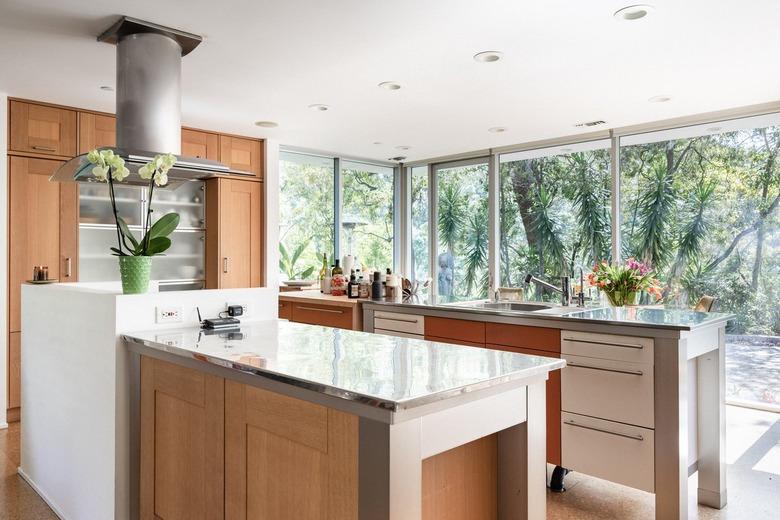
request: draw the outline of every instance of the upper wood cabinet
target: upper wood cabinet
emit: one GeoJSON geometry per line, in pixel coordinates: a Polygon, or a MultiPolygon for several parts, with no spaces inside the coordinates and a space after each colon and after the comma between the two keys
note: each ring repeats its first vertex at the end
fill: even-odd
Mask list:
{"type": "Polygon", "coordinates": [[[181,131],[181,155],[187,157],[193,157],[218,161],[220,152],[219,147],[219,135],[213,133],[183,128],[181,131]]]}
{"type": "Polygon", "coordinates": [[[78,200],[77,184],[49,182],[49,178],[63,162],[51,160],[11,156],[10,160],[9,203],[9,264],[9,308],[10,332],[21,331],[21,307],[20,302],[21,284],[32,278],[34,265],[48,266],[49,277],[63,281],[76,281],[78,255],[78,200]]]}
{"type": "Polygon", "coordinates": [[[77,151],[77,112],[67,109],[33,104],[14,100],[10,102],[10,151],[24,152],[74,157],[77,151]]]}
{"type": "Polygon", "coordinates": [[[111,147],[116,146],[116,119],[114,116],[99,114],[79,112],[79,154],[87,153],[93,149],[103,147],[111,147]]]}
{"type": "Polygon", "coordinates": [[[220,156],[219,160],[230,167],[231,169],[253,173],[257,177],[263,178],[263,151],[262,142],[258,140],[224,135],[219,135],[220,149],[220,156]]]}
{"type": "Polygon", "coordinates": [[[263,286],[263,182],[222,177],[208,180],[206,184],[206,288],[242,288],[263,286]]]}

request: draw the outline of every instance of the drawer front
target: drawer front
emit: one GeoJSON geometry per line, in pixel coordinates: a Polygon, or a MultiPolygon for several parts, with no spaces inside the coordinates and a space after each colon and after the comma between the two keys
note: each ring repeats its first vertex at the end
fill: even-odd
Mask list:
{"type": "Polygon", "coordinates": [[[417,334],[410,333],[376,328],[374,330],[374,334],[380,334],[398,337],[413,339],[418,339],[423,340],[424,336],[417,334]]]}
{"type": "Polygon", "coordinates": [[[409,334],[424,335],[425,331],[424,326],[425,321],[424,316],[382,311],[375,311],[374,316],[374,328],[390,331],[404,332],[409,334]]]}
{"type": "Polygon", "coordinates": [[[561,336],[560,331],[556,329],[497,323],[486,323],[486,343],[491,344],[528,349],[542,350],[558,354],[561,350],[561,336]]]}
{"type": "Polygon", "coordinates": [[[309,324],[326,326],[347,329],[352,329],[352,309],[345,307],[330,306],[304,303],[294,303],[292,306],[292,321],[309,324]]]}
{"type": "Polygon", "coordinates": [[[563,355],[568,365],[561,372],[562,410],[569,412],[652,428],[654,427],[654,374],[652,365],[631,363],[567,355],[563,355]]]}
{"type": "Polygon", "coordinates": [[[561,351],[564,355],[569,354],[579,356],[607,359],[637,363],[654,363],[654,346],[652,338],[644,338],[572,331],[561,331],[561,351]]]}
{"type": "Polygon", "coordinates": [[[606,421],[564,412],[562,416],[561,432],[562,444],[562,467],[649,492],[654,492],[654,434],[653,430],[606,421]]]}
{"type": "Polygon", "coordinates": [[[485,322],[434,317],[428,316],[425,321],[424,328],[426,339],[430,338],[444,338],[454,340],[468,344],[485,345],[485,322]]]}
{"type": "Polygon", "coordinates": [[[289,302],[280,300],[278,308],[278,317],[281,319],[292,320],[292,304],[289,302]]]}
{"type": "Polygon", "coordinates": [[[479,343],[461,340],[449,338],[445,338],[427,335],[423,337],[426,340],[435,342],[440,343],[444,343],[464,346],[468,346],[484,348],[486,346],[482,343],[479,343]]]}

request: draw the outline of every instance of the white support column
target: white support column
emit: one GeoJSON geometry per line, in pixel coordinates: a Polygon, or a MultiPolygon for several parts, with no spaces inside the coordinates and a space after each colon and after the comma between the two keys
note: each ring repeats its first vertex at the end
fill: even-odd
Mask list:
{"type": "Polygon", "coordinates": [[[488,201],[489,205],[488,236],[488,266],[490,283],[488,289],[488,297],[492,298],[500,285],[500,272],[499,251],[500,229],[499,193],[500,187],[499,160],[499,156],[491,152],[488,163],[488,201]]]}
{"type": "Polygon", "coordinates": [[[655,436],[654,456],[655,468],[655,500],[657,520],[683,520],[687,518],[688,492],[688,412],[687,400],[688,388],[687,340],[671,338],[667,339],[656,338],[654,347],[655,375],[654,394],[655,436]]]}
{"type": "Polygon", "coordinates": [[[534,520],[546,518],[546,380],[527,386],[527,418],[525,422],[504,430],[498,433],[498,520],[534,520]]]}
{"type": "Polygon", "coordinates": [[[265,244],[264,248],[265,254],[264,264],[266,286],[278,290],[279,284],[279,202],[280,198],[279,169],[279,142],[272,140],[265,140],[264,145],[264,195],[265,244]]]}
{"type": "Polygon", "coordinates": [[[697,358],[698,384],[698,503],[721,510],[727,504],[726,479],[726,464],[725,379],[725,328],[721,327],[718,336],[718,348],[697,358]]]}
{"type": "Polygon", "coordinates": [[[438,239],[438,208],[437,203],[438,199],[436,171],[434,165],[428,164],[428,214],[429,220],[428,224],[429,250],[429,276],[432,278],[430,291],[434,296],[438,291],[438,261],[437,257],[438,239]]]}

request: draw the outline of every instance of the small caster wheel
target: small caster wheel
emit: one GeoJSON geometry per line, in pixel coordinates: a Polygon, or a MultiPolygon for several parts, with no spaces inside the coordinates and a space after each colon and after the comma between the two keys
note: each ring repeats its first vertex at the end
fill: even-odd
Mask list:
{"type": "Polygon", "coordinates": [[[564,480],[565,477],[570,471],[560,466],[556,466],[553,471],[549,487],[551,491],[556,492],[561,492],[565,491],[564,480]]]}

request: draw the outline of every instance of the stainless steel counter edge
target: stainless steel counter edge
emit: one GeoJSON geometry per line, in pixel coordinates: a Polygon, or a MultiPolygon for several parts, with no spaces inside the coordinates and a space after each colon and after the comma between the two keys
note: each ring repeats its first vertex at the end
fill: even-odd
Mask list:
{"type": "Polygon", "coordinates": [[[483,309],[453,304],[431,304],[412,302],[396,302],[371,300],[363,302],[364,322],[365,327],[367,314],[372,313],[376,310],[392,310],[421,315],[430,315],[460,319],[472,319],[478,321],[524,324],[565,329],[570,325],[576,328],[578,324],[602,325],[681,332],[701,329],[724,324],[735,317],[735,315],[722,313],[714,314],[712,319],[700,324],[692,325],[640,322],[640,321],[576,318],[562,314],[547,314],[543,312],[515,311],[510,312],[490,309],[483,309]],[[532,322],[547,322],[547,324],[536,325],[532,322]]]}
{"type": "Polygon", "coordinates": [[[449,390],[437,392],[421,397],[396,401],[375,398],[371,396],[345,390],[290,376],[289,375],[244,364],[226,360],[161,343],[154,342],[124,334],[123,339],[131,350],[141,354],[157,352],[167,354],[166,358],[181,358],[210,366],[228,370],[235,373],[260,378],[358,404],[375,410],[388,412],[392,415],[440,402],[465,396],[504,385],[521,386],[522,382],[540,377],[546,378],[550,371],[563,368],[566,364],[564,360],[550,358],[548,365],[528,368],[518,373],[488,379],[449,390]]]}

